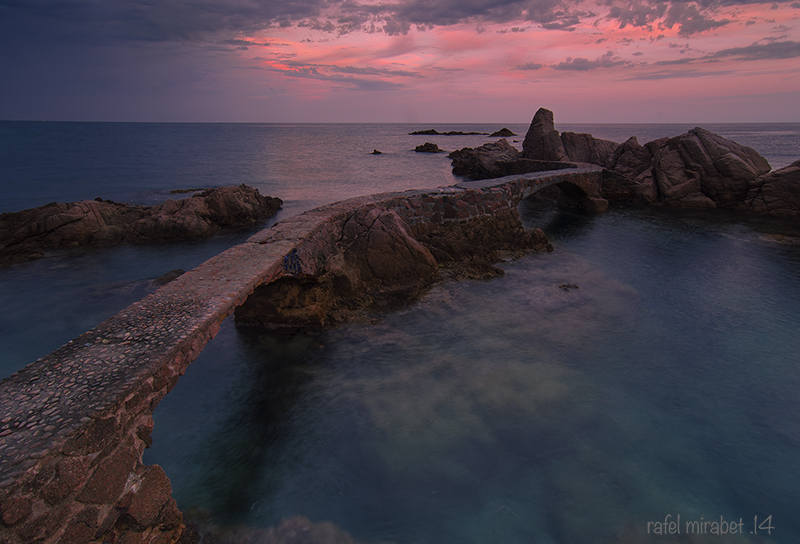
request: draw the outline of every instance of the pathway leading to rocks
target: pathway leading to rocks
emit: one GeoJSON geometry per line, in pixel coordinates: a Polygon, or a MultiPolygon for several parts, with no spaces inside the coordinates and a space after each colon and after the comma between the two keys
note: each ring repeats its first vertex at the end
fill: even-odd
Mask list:
{"type": "Polygon", "coordinates": [[[459,220],[491,212],[491,208],[470,211],[483,197],[510,207],[542,188],[566,182],[585,187],[600,185],[602,168],[586,167],[457,184],[449,187],[359,197],[317,208],[280,222],[207,261],[65,345],[0,382],[0,538],[14,544],[41,539],[45,542],[87,541],[116,532],[132,542],[172,542],[182,531],[181,517],[170,495],[169,483],[159,468],[141,465],[142,450],[151,445],[152,411],[218,330],[221,322],[259,286],[284,276],[315,272],[315,264],[335,245],[344,222],[360,207],[372,204],[394,210],[408,221],[459,220]]]}

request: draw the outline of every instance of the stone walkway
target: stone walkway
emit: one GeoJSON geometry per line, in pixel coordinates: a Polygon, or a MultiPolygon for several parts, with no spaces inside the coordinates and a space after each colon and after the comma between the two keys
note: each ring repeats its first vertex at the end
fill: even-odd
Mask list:
{"type": "MultiPolygon", "coordinates": [[[[0,541],[22,542],[24,534],[35,534],[47,542],[57,542],[69,520],[88,511],[80,494],[104,458],[119,454],[107,437],[127,443],[139,462],[131,470],[141,466],[141,452],[148,444],[152,410],[218,330],[221,322],[261,284],[301,272],[314,273],[314,261],[336,242],[342,224],[357,209],[368,204],[397,205],[414,197],[424,198],[472,194],[503,188],[516,193],[515,202],[546,186],[570,180],[598,179],[602,168],[594,167],[512,176],[500,179],[461,183],[450,187],[374,195],[355,198],[310,210],[257,233],[244,242],[210,259],[53,352],[0,382],[0,493],[0,541]],[[70,478],[60,476],[66,458],[82,459],[82,477],[70,478]],[[69,487],[56,502],[42,491],[57,484],[69,487]],[[23,532],[37,515],[39,523],[23,532]],[[96,436],[100,427],[108,437],[96,436]],[[67,513],[56,516],[52,512],[60,509],[67,513]],[[300,253],[297,262],[286,260],[300,253]]],[[[92,507],[98,531],[123,494],[136,492],[135,478],[126,477],[109,505],[92,507]]],[[[153,534],[143,532],[141,542],[149,542],[153,534]]]]}

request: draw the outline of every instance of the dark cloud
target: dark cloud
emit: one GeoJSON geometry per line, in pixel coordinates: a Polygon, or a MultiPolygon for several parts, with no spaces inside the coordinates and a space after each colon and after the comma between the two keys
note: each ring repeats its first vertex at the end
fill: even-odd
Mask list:
{"type": "Polygon", "coordinates": [[[327,66],[328,69],[334,72],[341,73],[365,75],[384,76],[417,77],[423,77],[420,73],[411,71],[401,70],[394,70],[378,68],[367,68],[348,66],[343,67],[335,66],[327,66]]]}
{"type": "Polygon", "coordinates": [[[615,20],[619,23],[620,28],[624,28],[629,25],[636,27],[647,27],[665,15],[668,5],[664,2],[654,3],[654,5],[650,5],[646,3],[630,2],[631,3],[620,5],[611,5],[609,9],[608,18],[615,20]]]}
{"type": "Polygon", "coordinates": [[[351,67],[341,67],[318,65],[312,65],[289,61],[282,63],[284,67],[269,66],[262,68],[271,71],[279,73],[285,76],[296,78],[312,79],[345,85],[359,90],[376,91],[393,90],[404,88],[404,84],[377,78],[362,78],[338,74],[381,75],[397,75],[388,71],[382,72],[378,70],[362,69],[351,67]]]}
{"type": "Polygon", "coordinates": [[[200,39],[219,32],[249,32],[273,25],[285,25],[321,16],[323,4],[320,0],[294,0],[287,2],[240,0],[178,0],[164,1],[142,0],[0,0],[0,15],[22,22],[34,22],[37,28],[47,27],[62,37],[72,37],[76,39],[119,39],[153,41],[176,41],[200,39]]]}
{"type": "Polygon", "coordinates": [[[715,20],[701,12],[695,4],[673,2],[668,11],[663,23],[666,28],[672,28],[677,24],[679,27],[679,34],[683,36],[691,36],[729,24],[731,21],[727,19],[715,20]]]}
{"type": "Polygon", "coordinates": [[[671,79],[694,78],[713,77],[717,77],[731,74],[731,71],[720,71],[711,73],[707,71],[696,71],[695,70],[668,70],[652,72],[644,71],[638,71],[623,80],[626,81],[657,80],[671,79]]]}
{"type": "Polygon", "coordinates": [[[800,57],[800,42],[790,41],[779,41],[771,43],[761,44],[757,42],[748,46],[725,49],[707,56],[708,59],[718,59],[727,57],[731,57],[741,60],[758,60],[795,58],[800,57]]]}
{"type": "Polygon", "coordinates": [[[542,69],[543,65],[544,64],[530,62],[525,64],[516,66],[513,70],[530,70],[530,71],[542,69]]]}
{"type": "Polygon", "coordinates": [[[309,28],[313,30],[321,31],[326,32],[334,32],[336,29],[335,25],[329,20],[320,21],[319,19],[314,18],[309,20],[305,19],[297,23],[297,26],[303,28],[309,28]]]}
{"type": "Polygon", "coordinates": [[[588,59],[580,57],[576,58],[568,58],[564,61],[552,67],[557,70],[574,71],[588,71],[603,68],[609,68],[619,66],[631,65],[630,61],[626,61],[615,55],[613,51],[608,51],[606,54],[592,61],[588,59]]]}
{"type": "MultiPolygon", "coordinates": [[[[222,33],[233,37],[272,27],[295,26],[328,33],[381,32],[391,35],[403,35],[416,28],[421,30],[463,23],[475,23],[477,29],[488,23],[528,22],[549,30],[571,31],[583,22],[597,18],[598,14],[578,7],[584,4],[579,0],[401,0],[376,4],[365,4],[354,0],[14,0],[0,0],[0,16],[15,21],[29,20],[34,27],[61,37],[69,36],[77,40],[122,40],[156,41],[219,40],[222,33]]],[[[617,21],[621,28],[633,26],[651,29],[660,24],[667,28],[678,26],[681,35],[690,36],[729,24],[730,20],[713,18],[713,10],[721,6],[765,1],[759,0],[600,0],[608,10],[605,17],[617,21]]],[[[523,32],[527,27],[514,26],[512,32],[523,32]]]]}

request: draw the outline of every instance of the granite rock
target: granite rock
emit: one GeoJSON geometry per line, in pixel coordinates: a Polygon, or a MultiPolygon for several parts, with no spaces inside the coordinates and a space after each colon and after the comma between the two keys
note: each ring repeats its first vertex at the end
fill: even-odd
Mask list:
{"type": "Polygon", "coordinates": [[[553,112],[544,108],[540,108],[536,113],[526,134],[523,144],[522,157],[529,159],[552,161],[568,161],[569,157],[565,149],[558,132],[555,128],[554,123],[554,116],[553,112]]]}
{"type": "Polygon", "coordinates": [[[416,146],[415,149],[416,152],[435,153],[440,153],[444,151],[439,148],[437,144],[429,142],[416,146]]]}
{"type": "Polygon", "coordinates": [[[530,159],[522,157],[519,151],[505,139],[501,139],[495,142],[489,142],[477,148],[465,148],[451,152],[448,157],[452,160],[453,174],[474,180],[481,180],[534,172],[577,167],[572,163],[530,159]]]}
{"type": "Polygon", "coordinates": [[[0,265],[43,257],[45,251],[58,248],[85,246],[106,246],[123,243],[140,243],[208,237],[223,228],[252,225],[277,213],[282,204],[280,199],[262,196],[255,188],[242,185],[210,189],[181,200],[170,199],[155,206],[137,206],[99,199],[68,203],[54,203],[18,212],[0,214],[0,265]]]}
{"type": "Polygon", "coordinates": [[[561,133],[561,141],[569,161],[589,163],[605,167],[610,167],[610,161],[620,144],[607,140],[598,139],[589,134],[567,132],[561,133]]]}
{"type": "Polygon", "coordinates": [[[748,194],[741,206],[742,209],[768,215],[788,217],[800,215],[800,159],[786,167],[760,176],[749,183],[748,194]]]}

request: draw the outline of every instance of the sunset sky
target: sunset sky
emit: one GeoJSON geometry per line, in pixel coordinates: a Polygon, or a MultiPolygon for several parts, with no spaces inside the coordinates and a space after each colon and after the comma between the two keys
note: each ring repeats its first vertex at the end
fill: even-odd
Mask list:
{"type": "Polygon", "coordinates": [[[800,121],[800,2],[614,0],[0,0],[0,120],[224,121],[249,122],[453,122],[527,123],[539,106],[554,110],[557,122],[709,122],[800,121]]]}

